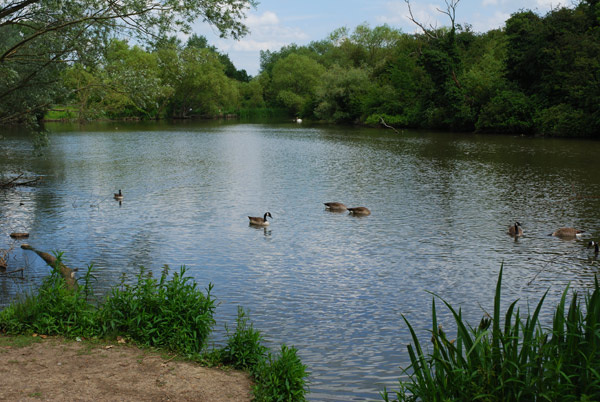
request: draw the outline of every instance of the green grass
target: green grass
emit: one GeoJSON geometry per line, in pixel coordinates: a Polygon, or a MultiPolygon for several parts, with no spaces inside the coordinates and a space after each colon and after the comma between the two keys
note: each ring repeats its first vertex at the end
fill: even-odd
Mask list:
{"type": "Polygon", "coordinates": [[[78,117],[78,108],[71,106],[57,106],[52,109],[48,110],[48,111],[44,116],[44,120],[67,120],[74,119],[78,117]]]}
{"type": "MultiPolygon", "coordinates": [[[[25,345],[39,340],[30,334],[60,335],[72,340],[81,337],[98,341],[114,339],[118,336],[124,336],[137,345],[176,353],[183,358],[214,365],[224,365],[248,371],[254,378],[256,385],[253,390],[258,400],[280,401],[302,401],[306,392],[306,368],[297,356],[295,348],[287,348],[284,344],[279,358],[274,358],[263,344],[263,335],[254,329],[243,309],[239,309],[235,328],[232,332],[227,328],[227,340],[223,347],[210,350],[207,346],[207,341],[214,325],[215,300],[211,293],[213,287],[210,283],[204,292],[198,288],[196,282],[186,275],[185,266],[170,277],[168,266],[164,268],[160,277],[156,279],[141,267],[134,285],[126,284],[124,280],[118,285],[114,286],[101,304],[91,303],[88,299],[93,293],[93,266],[89,266],[87,272],[80,280],[77,289],[68,289],[57,269],[53,269],[51,275],[44,280],[37,292],[24,296],[0,312],[0,332],[16,336],[8,338],[0,337],[0,346],[5,342],[25,345]]],[[[62,254],[57,254],[57,267],[60,263],[62,254]]]]}
{"type": "MultiPolygon", "coordinates": [[[[474,328],[468,325],[462,317],[460,309],[456,310],[449,303],[438,297],[454,317],[457,331],[455,340],[450,340],[438,324],[435,297],[432,306],[432,353],[425,354],[416,333],[407,319],[403,317],[411,333],[413,344],[407,346],[412,365],[406,370],[410,380],[400,383],[400,389],[394,392],[396,401],[477,401],[583,401],[600,400],[600,289],[597,278],[593,292],[585,296],[583,302],[575,292],[567,308],[566,304],[569,287],[565,289],[555,312],[551,328],[543,329],[538,318],[545,296],[541,298],[534,311],[522,316],[514,301],[502,316],[500,312],[502,269],[499,274],[495,295],[493,316],[483,318],[478,326],[474,328]]],[[[386,402],[394,397],[384,389],[382,396],[386,402]]]]}
{"type": "Polygon", "coordinates": [[[0,336],[0,348],[4,347],[19,348],[25,347],[29,346],[33,344],[42,342],[42,339],[38,337],[33,337],[30,335],[0,336]]]}

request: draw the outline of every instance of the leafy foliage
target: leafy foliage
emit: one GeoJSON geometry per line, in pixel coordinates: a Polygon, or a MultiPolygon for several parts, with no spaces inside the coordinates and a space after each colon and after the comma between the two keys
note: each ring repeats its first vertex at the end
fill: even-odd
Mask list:
{"type": "Polygon", "coordinates": [[[65,0],[61,1],[20,0],[6,3],[6,7],[0,8],[0,74],[0,124],[28,120],[40,116],[54,103],[58,103],[66,94],[60,83],[60,73],[75,61],[91,68],[98,65],[111,36],[116,33],[122,36],[135,37],[139,40],[160,37],[174,31],[189,32],[191,23],[200,17],[214,25],[222,35],[237,38],[247,34],[247,28],[242,22],[249,7],[256,5],[253,0],[195,0],[182,2],[171,0],[152,1],[122,0],[117,4],[110,0],[65,0]]]}
{"type": "Polygon", "coordinates": [[[305,400],[306,388],[306,366],[302,364],[297,354],[297,350],[293,347],[288,348],[286,345],[282,345],[278,356],[274,356],[269,352],[266,359],[261,360],[258,366],[255,370],[255,378],[256,384],[253,389],[254,397],[257,402],[265,401],[279,401],[300,402],[305,400]]]}
{"type": "Polygon", "coordinates": [[[101,334],[126,334],[138,344],[160,347],[186,355],[192,355],[200,353],[214,324],[214,299],[211,295],[212,285],[209,285],[205,294],[198,290],[196,283],[186,276],[184,266],[167,281],[168,268],[166,265],[160,278],[156,280],[142,269],[137,278],[137,285],[123,285],[119,288],[114,288],[99,311],[98,320],[101,334]]]}
{"type": "Polygon", "coordinates": [[[226,345],[221,350],[221,358],[224,363],[240,369],[249,370],[254,370],[265,357],[268,350],[262,343],[264,341],[261,333],[253,328],[252,324],[248,322],[248,318],[243,308],[239,307],[236,323],[236,329],[232,335],[227,328],[228,338],[226,345]]]}
{"type": "MultiPolygon", "coordinates": [[[[600,287],[596,279],[594,291],[585,297],[585,305],[581,304],[577,294],[573,294],[570,306],[566,309],[567,287],[555,312],[552,329],[542,330],[538,318],[545,296],[540,301],[533,312],[522,318],[515,302],[511,303],[503,318],[500,313],[500,302],[502,275],[502,268],[499,274],[494,302],[493,316],[484,317],[478,327],[473,328],[463,321],[461,312],[442,300],[453,316],[457,329],[456,339],[451,341],[437,321],[435,298],[432,307],[432,332],[433,353],[426,355],[414,330],[406,318],[404,319],[412,335],[413,343],[407,347],[412,364],[407,370],[409,381],[401,382],[399,391],[395,392],[397,400],[474,400],[481,399],[491,401],[518,400],[562,400],[566,401],[597,400],[600,396],[600,287]]],[[[382,395],[384,400],[390,401],[390,394],[385,390],[382,395]]]]}
{"type": "MultiPolygon", "coordinates": [[[[45,278],[37,293],[27,295],[18,302],[12,304],[0,312],[0,329],[12,334],[16,334],[33,332],[50,335],[63,335],[71,337],[80,336],[86,336],[93,333],[95,310],[86,300],[86,295],[90,290],[88,281],[83,286],[74,291],[67,287],[63,278],[58,270],[62,255],[58,253],[55,266],[49,276],[45,278]]],[[[93,267],[89,266],[86,278],[90,278],[93,267]]]]}

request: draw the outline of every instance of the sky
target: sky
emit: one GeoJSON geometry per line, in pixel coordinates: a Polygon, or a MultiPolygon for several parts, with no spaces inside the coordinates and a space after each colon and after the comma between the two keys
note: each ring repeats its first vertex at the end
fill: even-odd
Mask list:
{"type": "MultiPolygon", "coordinates": [[[[408,18],[407,3],[403,0],[260,0],[258,7],[248,10],[245,24],[250,28],[250,34],[239,40],[221,39],[216,29],[205,22],[198,21],[194,26],[194,33],[206,36],[210,44],[215,46],[223,53],[227,53],[237,69],[245,69],[252,77],[258,74],[260,66],[260,50],[278,51],[282,46],[292,44],[305,45],[311,42],[326,39],[330,33],[341,27],[346,27],[352,32],[356,26],[366,23],[372,28],[379,25],[386,24],[405,33],[415,33],[418,29],[408,18]]],[[[456,22],[463,25],[470,24],[474,32],[484,32],[503,27],[510,15],[521,10],[531,10],[541,15],[545,14],[551,9],[562,5],[551,0],[460,0],[456,9],[456,22]]],[[[425,25],[438,27],[449,26],[449,17],[441,13],[437,9],[446,10],[445,0],[411,0],[411,8],[416,19],[425,25]]]]}

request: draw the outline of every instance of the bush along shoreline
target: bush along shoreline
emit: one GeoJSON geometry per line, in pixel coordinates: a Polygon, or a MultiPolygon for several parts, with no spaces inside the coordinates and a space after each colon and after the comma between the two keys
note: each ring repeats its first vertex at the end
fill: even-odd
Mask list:
{"type": "Polygon", "coordinates": [[[484,317],[478,327],[473,328],[463,320],[460,309],[456,309],[443,299],[434,295],[432,307],[432,333],[433,352],[426,355],[414,330],[407,319],[403,317],[411,333],[413,344],[407,346],[411,364],[405,371],[408,376],[408,381],[400,381],[400,389],[394,392],[395,396],[384,390],[381,397],[386,401],[476,401],[600,401],[600,287],[596,276],[593,291],[586,294],[582,301],[575,292],[567,306],[568,286],[564,291],[561,299],[555,310],[551,327],[543,329],[538,318],[546,293],[541,299],[533,312],[522,316],[514,301],[502,317],[500,310],[502,271],[501,267],[495,294],[493,315],[484,317]],[[440,299],[453,315],[457,330],[456,339],[450,339],[437,323],[435,298],[440,299]]]}
{"type": "Polygon", "coordinates": [[[215,299],[211,294],[213,287],[210,283],[203,293],[192,278],[186,275],[186,267],[182,267],[169,278],[169,267],[165,266],[160,277],[156,279],[142,267],[134,285],[126,284],[123,278],[119,286],[113,287],[103,301],[97,304],[89,301],[93,292],[92,283],[95,279],[93,265],[89,266],[85,275],[79,279],[80,285],[75,289],[68,288],[58,269],[62,255],[58,253],[55,267],[36,292],[25,296],[0,311],[0,332],[12,335],[35,333],[62,336],[73,339],[79,337],[111,340],[121,336],[140,346],[160,348],[177,354],[189,360],[208,365],[226,365],[249,372],[254,380],[253,394],[256,401],[303,401],[307,392],[307,367],[302,364],[295,348],[282,345],[279,353],[272,353],[263,343],[263,336],[250,322],[243,308],[239,307],[235,330],[227,329],[227,339],[224,347],[208,349],[208,339],[214,325],[215,299]]]}

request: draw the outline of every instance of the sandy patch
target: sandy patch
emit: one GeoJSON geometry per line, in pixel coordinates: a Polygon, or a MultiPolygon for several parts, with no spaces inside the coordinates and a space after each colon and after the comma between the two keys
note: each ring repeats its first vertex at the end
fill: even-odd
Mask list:
{"type": "Polygon", "coordinates": [[[25,347],[0,346],[0,400],[5,401],[126,401],[251,401],[251,380],[247,374],[237,371],[203,367],[195,363],[176,361],[157,352],[143,350],[130,346],[68,341],[57,338],[48,338],[25,347]]]}

